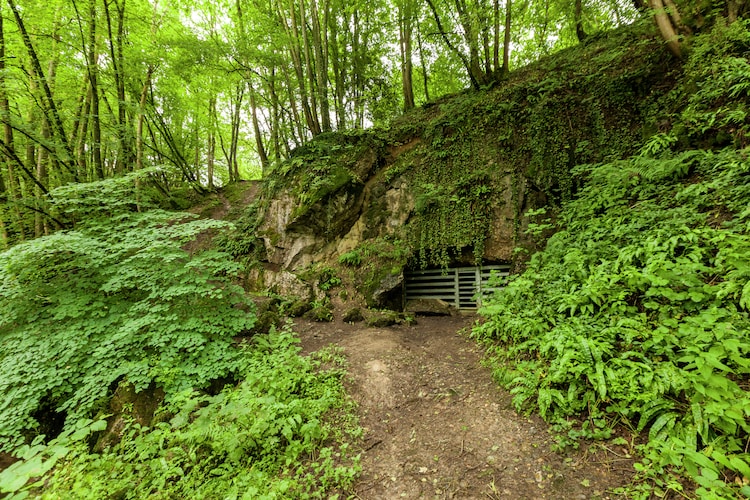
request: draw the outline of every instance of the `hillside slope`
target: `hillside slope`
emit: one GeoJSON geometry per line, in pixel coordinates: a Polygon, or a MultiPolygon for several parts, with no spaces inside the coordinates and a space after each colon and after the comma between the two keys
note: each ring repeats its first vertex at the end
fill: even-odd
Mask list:
{"type": "Polygon", "coordinates": [[[576,168],[576,175],[586,179],[585,187],[558,215],[555,233],[542,251],[534,255],[526,272],[512,280],[482,311],[488,321],[475,331],[475,336],[488,342],[497,378],[514,393],[517,407],[536,411],[556,425],[563,443],[574,444],[579,437],[604,438],[625,430],[633,444],[642,436],[646,443],[636,449],[644,457],[638,468],[644,481],[629,492],[637,497],[692,493],[701,498],[750,498],[750,205],[750,167],[747,144],[750,73],[750,32],[745,21],[719,27],[696,38],[673,98],[684,106],[670,119],[670,127],[646,141],[638,154],[624,160],[576,168]]]}
{"type": "Polygon", "coordinates": [[[237,252],[253,251],[265,264],[265,276],[255,276],[266,288],[279,282],[279,271],[300,271],[317,262],[335,263],[340,256],[348,254],[353,262],[369,262],[370,268],[360,275],[358,287],[373,305],[370,295],[388,275],[398,275],[405,268],[439,267],[462,262],[515,262],[514,247],[534,245],[523,233],[528,220],[522,216],[527,210],[568,201],[582,184],[572,171],[576,165],[626,157],[637,151],[644,139],[664,126],[664,109],[672,104],[663,98],[674,85],[679,66],[669,55],[651,25],[637,25],[606,34],[519,71],[494,88],[447,97],[403,116],[386,129],[324,134],[292,153],[292,157],[269,174],[261,201],[247,217],[237,252]],[[253,243],[251,233],[261,238],[253,243]]]}

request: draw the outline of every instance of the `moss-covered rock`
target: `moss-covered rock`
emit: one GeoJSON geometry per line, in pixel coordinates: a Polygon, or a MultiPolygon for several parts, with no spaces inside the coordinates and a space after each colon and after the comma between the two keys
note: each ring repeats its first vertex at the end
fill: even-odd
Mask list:
{"type": "Polygon", "coordinates": [[[483,261],[514,262],[517,247],[533,248],[536,243],[525,234],[529,221],[524,215],[528,210],[548,206],[553,209],[572,197],[583,181],[574,175],[574,166],[630,156],[640,148],[642,138],[653,130],[657,116],[666,116],[675,103],[660,99],[675,83],[674,73],[680,69],[650,24],[635,24],[561,52],[514,73],[492,89],[454,95],[415,109],[384,129],[323,134],[292,153],[291,158],[269,173],[259,208],[260,222],[256,232],[263,240],[269,267],[293,273],[318,262],[334,263],[346,254],[346,264],[356,268],[353,279],[371,307],[394,306],[376,297],[383,280],[402,272],[405,267],[422,268],[483,261]],[[397,258],[367,251],[386,242],[401,249],[397,258]]]}
{"type": "Polygon", "coordinates": [[[359,307],[355,307],[349,309],[345,311],[342,317],[342,320],[347,323],[355,323],[359,322],[364,321],[364,317],[362,312],[359,307]]]}
{"type": "Polygon", "coordinates": [[[411,315],[401,312],[389,310],[370,310],[365,321],[366,325],[372,327],[386,327],[398,324],[413,324],[417,322],[411,315]]]}

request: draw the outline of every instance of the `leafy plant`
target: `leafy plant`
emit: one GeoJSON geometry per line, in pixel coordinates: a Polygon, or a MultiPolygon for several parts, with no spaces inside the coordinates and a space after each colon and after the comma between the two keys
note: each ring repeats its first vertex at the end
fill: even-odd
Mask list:
{"type": "Polygon", "coordinates": [[[252,304],[233,280],[240,267],[221,252],[209,251],[192,255],[182,247],[205,230],[221,230],[229,226],[218,221],[196,220],[188,214],[154,210],[140,214],[112,209],[110,219],[80,217],[77,229],[22,243],[0,254],[0,391],[5,395],[0,406],[0,449],[11,451],[39,431],[38,409],[44,404],[65,417],[67,428],[82,418],[91,417],[108,395],[112,384],[126,377],[139,391],[153,383],[163,388],[169,400],[188,388],[206,387],[214,378],[231,377],[244,367],[243,355],[236,349],[233,337],[251,328],[255,320],[252,304]]]}
{"type": "MultiPolygon", "coordinates": [[[[240,349],[244,362],[239,384],[227,387],[214,397],[187,388],[163,408],[166,419],[150,429],[131,423],[118,444],[98,454],[90,453],[84,443],[69,447],[64,458],[59,458],[55,472],[41,471],[37,482],[24,488],[39,494],[40,498],[102,498],[114,494],[121,498],[322,498],[326,493],[349,489],[358,472],[358,457],[352,454],[351,442],[361,434],[358,425],[348,417],[352,403],[345,397],[342,384],[342,357],[332,350],[308,357],[299,356],[298,339],[289,329],[255,337],[253,345],[240,349]],[[329,368],[321,369],[324,362],[329,368]]],[[[27,468],[27,462],[18,462],[16,470],[27,468]]],[[[44,450],[54,451],[54,442],[44,450]]]]}
{"type": "Polygon", "coordinates": [[[750,204],[748,151],[744,147],[745,122],[726,119],[741,116],[746,105],[745,88],[750,72],[735,54],[747,50],[748,24],[739,22],[729,27],[720,26],[697,40],[681,90],[696,89],[672,130],[652,137],[637,156],[615,162],[577,167],[576,175],[587,180],[585,188],[562,208],[557,231],[548,241],[545,250],[533,256],[526,271],[513,279],[481,309],[487,321],[472,333],[487,342],[489,358],[497,379],[512,390],[516,407],[537,411],[557,427],[561,445],[571,445],[581,438],[606,438],[618,423],[647,436],[637,468],[643,481],[625,491],[638,498],[683,491],[680,476],[690,477],[700,498],[735,498],[750,495],[750,455],[747,448],[750,431],[750,204]],[[722,149],[683,149],[686,137],[698,145],[729,146],[722,149]],[[714,57],[705,65],[707,53],[714,57]]]}

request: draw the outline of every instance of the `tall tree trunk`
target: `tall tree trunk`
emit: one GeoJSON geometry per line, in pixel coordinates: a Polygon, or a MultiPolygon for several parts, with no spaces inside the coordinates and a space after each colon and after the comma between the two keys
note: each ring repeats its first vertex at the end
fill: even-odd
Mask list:
{"type": "Polygon", "coordinates": [[[493,70],[496,76],[501,76],[500,53],[500,15],[499,0],[493,0],[493,70]]]}
{"type": "MultiPolygon", "coordinates": [[[[46,185],[48,182],[48,174],[47,163],[49,159],[47,152],[44,148],[39,148],[36,158],[37,162],[37,178],[41,183],[46,185]]],[[[35,211],[35,236],[39,237],[48,233],[48,227],[41,211],[35,211]]],[[[42,138],[47,141],[50,136],[50,128],[47,120],[42,119],[42,138]]],[[[43,194],[37,185],[35,191],[35,196],[38,209],[41,209],[40,202],[43,194]]]]}
{"type": "Polygon", "coordinates": [[[217,125],[216,96],[212,95],[209,100],[209,108],[208,112],[209,116],[209,121],[207,143],[207,156],[206,160],[207,166],[207,183],[210,190],[214,190],[214,175],[216,147],[216,131],[217,125]]]}
{"type": "MultiPolygon", "coordinates": [[[[320,109],[320,125],[323,132],[331,131],[330,108],[328,97],[328,47],[327,30],[322,32],[320,18],[317,4],[317,0],[311,0],[311,19],[313,44],[315,59],[315,73],[316,93],[318,97],[320,109]]],[[[322,26],[326,26],[330,9],[328,0],[326,0],[324,6],[324,14],[325,18],[322,26]]]]}
{"type": "Polygon", "coordinates": [[[512,0],[506,0],[505,11],[504,39],[503,48],[503,60],[501,73],[503,77],[507,76],[509,72],[509,63],[511,39],[512,7],[512,0]]]}
{"type": "Polygon", "coordinates": [[[290,0],[290,9],[289,16],[291,20],[291,26],[287,21],[286,15],[282,10],[278,15],[285,30],[290,38],[289,45],[289,49],[299,88],[302,108],[307,126],[313,135],[318,135],[320,132],[319,126],[314,118],[310,104],[305,75],[305,69],[303,66],[300,50],[300,37],[296,17],[296,9],[294,4],[294,0],[290,0]]]}
{"type": "Polygon", "coordinates": [[[281,162],[281,147],[280,140],[282,121],[282,112],[277,91],[277,81],[275,68],[271,68],[271,74],[268,80],[269,89],[269,93],[271,100],[271,111],[272,115],[271,130],[271,139],[273,147],[273,154],[276,165],[281,162]]]}
{"type": "Polygon", "coordinates": [[[346,65],[348,58],[348,51],[341,51],[339,46],[340,42],[340,31],[334,15],[329,20],[329,26],[328,30],[330,31],[329,39],[333,39],[333,43],[329,44],[331,55],[331,61],[333,69],[334,80],[335,108],[337,128],[340,130],[346,129],[345,86],[346,77],[345,72],[346,65]]]}
{"type": "Polygon", "coordinates": [[[411,0],[405,0],[399,6],[399,35],[401,63],[402,86],[402,90],[404,102],[404,112],[414,108],[415,104],[413,86],[412,45],[413,23],[413,6],[411,0]]]}
{"type": "Polygon", "coordinates": [[[682,54],[678,36],[669,14],[668,14],[662,1],[663,0],[649,0],[649,5],[653,12],[654,18],[662,36],[666,42],[669,49],[676,57],[681,58],[682,54]]]}
{"type": "Polygon", "coordinates": [[[575,0],[574,13],[575,29],[577,38],[579,43],[584,41],[587,36],[583,27],[583,0],[575,0]]]}
{"type": "Polygon", "coordinates": [[[430,102],[429,84],[429,80],[428,69],[426,59],[424,55],[424,50],[422,41],[421,30],[417,29],[417,38],[419,55],[422,72],[422,78],[423,88],[425,95],[425,101],[430,102]]]}
{"type": "Polygon", "coordinates": [[[92,156],[92,164],[96,178],[101,179],[105,177],[101,153],[101,123],[99,111],[100,100],[99,96],[98,73],[98,53],[96,39],[96,20],[97,16],[96,5],[96,0],[89,0],[89,28],[87,58],[87,69],[90,81],[91,97],[91,120],[92,142],[91,146],[92,156]]]}
{"type": "Polygon", "coordinates": [[[117,134],[120,145],[120,150],[116,156],[114,168],[115,173],[121,173],[132,170],[134,161],[134,154],[132,146],[132,136],[127,121],[127,109],[125,85],[123,43],[124,45],[124,24],[126,0],[104,0],[104,5],[108,32],[110,55],[118,102],[117,111],[117,134]],[[117,15],[116,22],[116,32],[113,33],[111,16],[109,6],[110,2],[114,3],[117,15]]]}
{"type": "MultiPolygon", "coordinates": [[[[5,63],[6,59],[5,50],[5,43],[2,10],[0,7],[0,119],[3,123],[3,150],[7,149],[14,151],[14,144],[13,131],[10,118],[10,105],[6,89],[5,76],[5,63]]],[[[9,240],[6,223],[7,213],[6,206],[9,200],[15,201],[18,190],[16,186],[16,175],[14,171],[14,163],[10,158],[3,163],[7,166],[7,189],[3,179],[3,173],[0,171],[0,233],[2,233],[2,239],[3,247],[7,248],[9,240]]],[[[16,223],[19,228],[22,228],[21,214],[16,210],[16,223]]],[[[21,240],[23,235],[21,230],[21,240]]]]}
{"type": "MultiPolygon", "coordinates": [[[[6,95],[4,78],[5,68],[5,46],[2,15],[2,10],[0,7],[0,120],[4,125],[5,133],[4,142],[12,144],[12,137],[8,138],[8,131],[12,132],[12,128],[10,127],[9,102],[6,95]]],[[[5,249],[9,248],[9,240],[6,221],[7,217],[8,200],[8,196],[2,170],[0,172],[0,248],[5,249]]],[[[10,160],[5,162],[9,166],[9,170],[12,169],[10,160]]]]}
{"type": "Polygon", "coordinates": [[[76,157],[78,170],[88,176],[87,179],[91,180],[91,177],[87,175],[88,171],[88,160],[86,152],[86,143],[89,131],[91,102],[91,95],[90,78],[87,83],[86,90],[80,123],[80,129],[78,135],[78,140],[76,144],[76,157]]]}
{"type": "Polygon", "coordinates": [[[250,100],[252,120],[257,152],[261,162],[262,175],[264,176],[269,170],[269,161],[263,141],[258,116],[256,97],[256,93],[252,83],[249,83],[250,100]]]}
{"type": "Polygon", "coordinates": [[[141,170],[144,166],[144,152],[143,129],[148,93],[151,86],[151,80],[154,69],[153,66],[149,65],[144,83],[141,89],[138,112],[137,113],[135,142],[136,140],[136,169],[141,170]]]}
{"type": "Polygon", "coordinates": [[[312,96],[311,103],[311,113],[314,126],[312,130],[314,135],[320,134],[322,130],[321,128],[318,110],[319,103],[317,101],[316,97],[319,96],[319,90],[316,85],[315,70],[314,66],[315,64],[311,46],[306,25],[307,17],[305,6],[305,0],[299,0],[300,12],[300,30],[302,34],[303,51],[305,62],[305,72],[312,96]]]}

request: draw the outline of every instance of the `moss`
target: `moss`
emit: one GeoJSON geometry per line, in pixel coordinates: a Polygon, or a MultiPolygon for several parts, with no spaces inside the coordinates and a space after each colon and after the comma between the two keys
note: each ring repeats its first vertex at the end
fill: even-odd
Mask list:
{"type": "Polygon", "coordinates": [[[356,307],[346,310],[342,317],[342,320],[347,323],[355,323],[363,321],[364,317],[362,312],[360,308],[356,307]]]}
{"type": "Polygon", "coordinates": [[[409,255],[406,260],[375,256],[376,263],[369,264],[361,251],[363,275],[358,276],[364,295],[371,294],[383,276],[380,269],[415,267],[447,266],[457,261],[481,261],[498,212],[513,218],[512,247],[524,245],[522,214],[543,204],[557,207],[574,197],[582,182],[572,174],[575,166],[626,157],[638,151],[645,129],[654,129],[654,116],[667,114],[663,108],[680,106],[679,101],[658,101],[674,84],[679,65],[669,55],[650,23],[637,23],[559,53],[511,74],[508,79],[491,89],[448,96],[416,109],[392,122],[388,129],[322,134],[292,153],[291,158],[273,171],[266,182],[266,199],[279,193],[291,194],[297,203],[291,229],[321,237],[330,242],[346,234],[360,216],[365,223],[361,238],[376,243],[385,233],[398,234],[409,255]],[[404,228],[395,229],[384,225],[393,218],[384,199],[390,186],[404,186],[416,203],[415,212],[407,215],[404,228]]]}
{"type": "Polygon", "coordinates": [[[310,301],[298,298],[296,299],[289,305],[284,310],[287,316],[294,318],[295,317],[302,317],[306,313],[311,310],[313,306],[310,301]]]}

